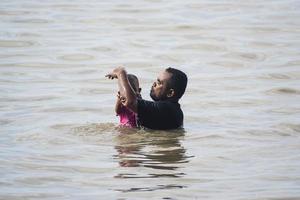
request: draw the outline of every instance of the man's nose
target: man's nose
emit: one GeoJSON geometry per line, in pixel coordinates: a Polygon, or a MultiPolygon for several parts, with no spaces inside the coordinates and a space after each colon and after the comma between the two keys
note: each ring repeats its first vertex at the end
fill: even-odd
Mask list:
{"type": "Polygon", "coordinates": [[[153,84],[153,87],[157,87],[155,86],[157,85],[155,81],[153,84]]]}

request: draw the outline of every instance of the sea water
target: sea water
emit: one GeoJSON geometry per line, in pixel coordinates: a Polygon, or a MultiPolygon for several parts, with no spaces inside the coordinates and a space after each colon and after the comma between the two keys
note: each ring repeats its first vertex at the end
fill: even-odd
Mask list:
{"type": "Polygon", "coordinates": [[[75,1],[0,0],[0,199],[188,199],[277,199],[300,199],[300,40],[300,2],[296,0],[239,1],[227,0],[145,0],[75,1]],[[114,110],[118,83],[103,77],[117,66],[124,66],[128,72],[139,76],[143,98],[150,100],[149,93],[151,85],[160,71],[167,67],[173,67],[183,70],[189,77],[187,90],[180,102],[185,115],[183,131],[157,131],[120,128],[114,110]]]}

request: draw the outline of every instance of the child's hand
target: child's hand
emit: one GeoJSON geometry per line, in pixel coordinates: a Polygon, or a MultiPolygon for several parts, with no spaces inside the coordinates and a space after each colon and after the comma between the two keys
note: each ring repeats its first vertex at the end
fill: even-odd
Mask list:
{"type": "Polygon", "coordinates": [[[110,78],[108,79],[113,79],[117,78],[117,75],[112,73],[106,75],[104,76],[110,78]]]}
{"type": "Polygon", "coordinates": [[[120,99],[120,100],[123,106],[126,102],[126,98],[121,96],[120,99]]]}
{"type": "Polygon", "coordinates": [[[116,68],[110,73],[105,76],[106,77],[110,78],[108,79],[113,79],[118,78],[118,76],[120,72],[126,70],[122,67],[118,67],[116,68]]]}
{"type": "Polygon", "coordinates": [[[122,96],[121,95],[119,91],[117,95],[117,96],[120,102],[124,105],[126,101],[126,98],[122,96]]]}

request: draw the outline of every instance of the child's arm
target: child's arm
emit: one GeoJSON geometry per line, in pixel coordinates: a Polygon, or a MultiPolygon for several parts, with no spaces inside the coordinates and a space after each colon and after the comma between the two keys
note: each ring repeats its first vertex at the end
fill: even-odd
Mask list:
{"type": "Polygon", "coordinates": [[[121,110],[122,104],[120,94],[118,91],[117,98],[115,108],[116,115],[120,115],[119,114],[121,110]]]}
{"type": "Polygon", "coordinates": [[[123,89],[124,93],[124,103],[122,99],[122,105],[123,105],[131,110],[136,113],[137,113],[137,99],[136,94],[130,85],[128,80],[127,73],[125,69],[121,67],[114,69],[113,72],[105,76],[111,79],[117,78],[118,79],[119,89],[121,92],[123,89]]]}

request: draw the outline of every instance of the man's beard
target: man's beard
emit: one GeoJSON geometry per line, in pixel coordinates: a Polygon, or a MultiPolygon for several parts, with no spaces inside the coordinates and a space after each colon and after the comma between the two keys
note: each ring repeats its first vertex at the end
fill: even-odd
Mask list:
{"type": "Polygon", "coordinates": [[[165,95],[161,95],[159,96],[155,95],[153,88],[151,88],[150,95],[151,98],[155,101],[162,101],[167,99],[167,96],[165,95]]]}
{"type": "Polygon", "coordinates": [[[151,88],[150,95],[150,96],[154,101],[158,101],[159,99],[155,94],[153,90],[153,88],[151,88]]]}

